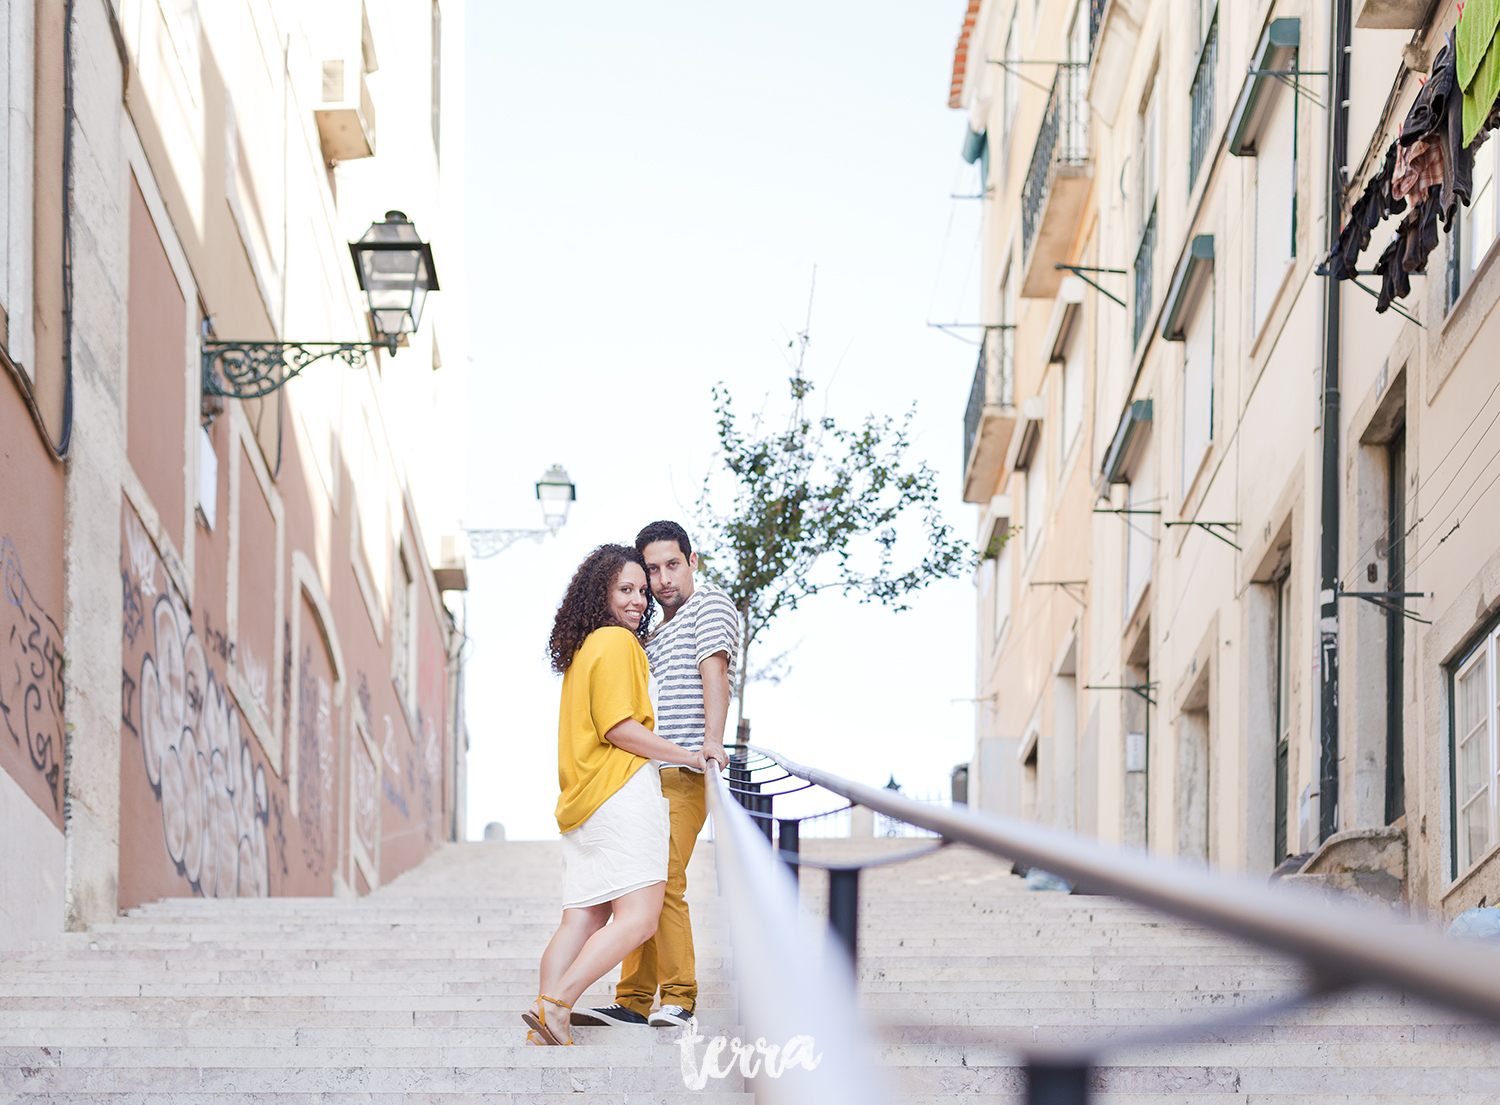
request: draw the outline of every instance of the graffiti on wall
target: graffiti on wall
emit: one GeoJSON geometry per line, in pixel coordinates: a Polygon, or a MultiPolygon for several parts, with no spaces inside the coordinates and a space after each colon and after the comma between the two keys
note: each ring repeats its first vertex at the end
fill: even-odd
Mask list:
{"type": "Polygon", "coordinates": [[[325,870],[328,862],[326,842],[331,839],[333,808],[333,766],[334,746],[332,720],[332,691],[328,680],[321,672],[314,676],[312,645],[303,647],[299,673],[298,750],[298,814],[303,837],[307,844],[306,859],[308,870],[316,874],[325,870]]]}
{"type": "Polygon", "coordinates": [[[354,822],[357,835],[367,854],[374,856],[379,824],[379,788],[377,783],[378,771],[362,739],[356,739],[353,752],[353,772],[354,822]]]}
{"type": "Polygon", "coordinates": [[[254,763],[249,742],[243,734],[237,709],[207,661],[207,654],[181,598],[170,585],[156,586],[157,561],[138,554],[138,541],[150,542],[136,518],[127,512],[126,640],[147,634],[138,680],[124,672],[123,724],[139,737],[146,775],[159,804],[167,855],[196,892],[209,896],[267,896],[270,891],[268,840],[270,801],[264,767],[254,763]],[[133,625],[130,613],[132,601],[142,610],[141,624],[133,625]],[[134,699],[138,701],[139,729],[132,720],[134,699]],[[146,614],[146,598],[157,596],[146,614]]]}
{"type": "Polygon", "coordinates": [[[62,634],[55,621],[40,607],[25,582],[19,555],[10,537],[0,538],[0,572],[4,593],[0,605],[0,717],[11,740],[27,755],[33,768],[46,782],[56,812],[61,811],[61,762],[64,696],[62,634]]]}

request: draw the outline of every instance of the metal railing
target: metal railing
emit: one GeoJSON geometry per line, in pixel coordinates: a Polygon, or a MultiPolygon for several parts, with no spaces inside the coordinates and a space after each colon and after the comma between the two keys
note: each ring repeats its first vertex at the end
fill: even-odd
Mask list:
{"type": "Polygon", "coordinates": [[[1011,351],[1013,328],[1008,323],[986,328],[977,360],[975,372],[965,413],[962,465],[967,471],[984,408],[990,406],[1008,407],[1013,405],[1013,380],[1011,351]]]}
{"type": "Polygon", "coordinates": [[[755,1100],[776,1105],[833,1105],[883,1102],[889,1099],[879,1076],[874,1037],[858,1007],[850,959],[831,952],[831,941],[811,942],[799,923],[797,882],[765,842],[762,826],[734,800],[747,797],[739,785],[745,771],[743,760],[731,764],[728,780],[712,762],[708,767],[707,803],[714,820],[715,857],[722,891],[728,902],[743,1020],[750,1038],[779,1043],[810,1035],[819,1060],[813,1070],[798,1069],[784,1077],[758,1079],[755,1100]]]}
{"type": "Polygon", "coordinates": [[[1148,323],[1153,301],[1154,254],[1157,230],[1157,208],[1154,201],[1141,236],[1134,263],[1135,289],[1133,308],[1134,315],[1133,346],[1138,346],[1148,323]]]}
{"type": "MultiPolygon", "coordinates": [[[[794,884],[774,868],[810,864],[800,853],[796,819],[780,820],[780,834],[762,833],[729,797],[763,799],[819,787],[854,804],[941,835],[943,844],[955,842],[1062,876],[1086,892],[1113,895],[1293,957],[1309,968],[1308,991],[1273,1006],[1279,1010],[1321,995],[1364,984],[1384,985],[1500,1024],[1500,958],[1381,913],[1307,894],[1103,844],[1020,820],[919,801],[800,764],[759,745],[731,746],[742,778],[771,768],[753,791],[726,783],[711,767],[710,801],[721,863],[721,884],[729,895],[747,1024],[753,1035],[777,1024],[785,1031],[807,1032],[811,1026],[788,1028],[792,1016],[819,1016],[818,1031],[849,1030],[860,1038],[839,1042],[862,1061],[874,1050],[853,1009],[851,973],[830,969],[825,953],[815,971],[817,948],[804,942],[795,954],[768,945],[791,940],[797,926],[794,884]],[[776,852],[761,842],[774,834],[781,839],[776,852]]],[[[1130,1042],[1113,1039],[1095,1047],[1033,1056],[1027,1063],[1030,1099],[1064,1104],[1087,1101],[1091,1058],[1103,1049],[1117,1050],[1130,1042]]],[[[829,925],[852,957],[857,956],[858,868],[829,866],[829,925]]],[[[802,1095],[797,1082],[785,1081],[771,1088],[780,1101],[879,1101],[865,1071],[861,1084],[829,1082],[802,1095]]],[[[770,820],[774,811],[757,809],[757,820],[770,820]]],[[[895,857],[897,861],[928,853],[926,849],[895,857]]]]}
{"type": "Polygon", "coordinates": [[[1194,187],[1214,129],[1215,115],[1215,79],[1217,59],[1217,17],[1215,13],[1201,50],[1191,90],[1191,131],[1189,192],[1194,187]]]}
{"type": "Polygon", "coordinates": [[[1023,255],[1029,259],[1052,186],[1055,164],[1085,164],[1089,157],[1089,106],[1085,100],[1086,66],[1080,62],[1059,63],[1022,191],[1022,225],[1023,255]]]}

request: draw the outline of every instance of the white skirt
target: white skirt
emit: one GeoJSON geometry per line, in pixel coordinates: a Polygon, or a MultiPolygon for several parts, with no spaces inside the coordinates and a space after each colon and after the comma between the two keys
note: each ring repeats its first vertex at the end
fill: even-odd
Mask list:
{"type": "Polygon", "coordinates": [[[577,828],[561,835],[565,865],[564,882],[564,908],[581,908],[609,902],[629,892],[666,880],[670,834],[669,806],[660,789],[659,764],[653,760],[639,768],[632,777],[577,828]]]}

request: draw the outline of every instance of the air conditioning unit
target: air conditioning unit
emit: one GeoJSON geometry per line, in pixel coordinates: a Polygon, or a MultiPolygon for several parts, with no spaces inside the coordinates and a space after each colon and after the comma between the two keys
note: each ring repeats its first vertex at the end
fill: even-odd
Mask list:
{"type": "Polygon", "coordinates": [[[348,56],[323,59],[321,66],[321,86],[320,103],[314,111],[324,158],[331,163],[374,156],[376,148],[375,113],[367,82],[362,54],[357,49],[348,56]]]}

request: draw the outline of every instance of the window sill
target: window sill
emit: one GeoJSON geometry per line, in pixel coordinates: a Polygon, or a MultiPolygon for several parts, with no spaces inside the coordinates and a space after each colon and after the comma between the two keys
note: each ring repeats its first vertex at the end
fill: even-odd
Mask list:
{"type": "Polygon", "coordinates": [[[1440,900],[1446,905],[1450,899],[1456,896],[1480,875],[1496,871],[1495,857],[1500,856],[1500,841],[1498,841],[1487,850],[1483,856],[1462,873],[1442,891],[1440,900]]]}

